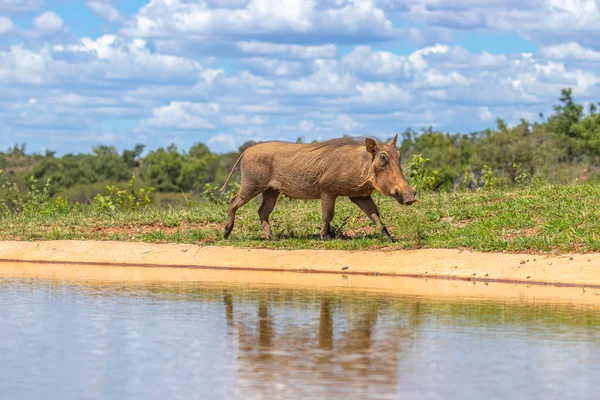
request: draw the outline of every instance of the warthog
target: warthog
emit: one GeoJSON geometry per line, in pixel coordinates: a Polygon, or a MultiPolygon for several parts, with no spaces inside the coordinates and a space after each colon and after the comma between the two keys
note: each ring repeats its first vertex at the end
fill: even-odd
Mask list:
{"type": "Polygon", "coordinates": [[[321,232],[321,238],[328,241],[332,238],[330,224],[333,218],[336,197],[347,196],[369,217],[388,241],[392,240],[386,228],[381,222],[377,208],[370,195],[374,190],[394,198],[401,204],[410,205],[416,202],[416,190],[408,185],[403,175],[400,163],[400,152],[396,147],[397,135],[386,143],[369,138],[340,138],[312,144],[301,144],[281,142],[268,142],[256,144],[242,153],[234,165],[221,191],[225,188],[238,163],[243,159],[241,168],[242,176],[239,192],[230,200],[227,219],[223,235],[227,239],[234,227],[235,211],[262,192],[262,203],[258,211],[264,232],[268,239],[272,239],[272,232],[268,218],[274,207],[280,192],[293,199],[321,199],[323,226],[321,232]]]}

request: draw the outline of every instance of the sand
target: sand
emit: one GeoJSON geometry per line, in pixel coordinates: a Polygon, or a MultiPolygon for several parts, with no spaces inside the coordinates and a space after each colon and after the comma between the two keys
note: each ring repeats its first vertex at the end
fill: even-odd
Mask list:
{"type": "MultiPolygon", "coordinates": [[[[118,267],[200,269],[222,270],[295,272],[321,274],[417,277],[433,279],[468,280],[474,282],[492,282],[581,287],[600,289],[600,253],[588,254],[567,254],[554,256],[519,254],[485,253],[447,249],[430,249],[387,251],[290,250],[275,250],[209,246],[204,247],[188,244],[160,244],[129,242],[91,241],[49,241],[37,242],[3,241],[0,245],[0,270],[3,264],[56,264],[76,266],[90,265],[118,267]]],[[[297,278],[299,274],[289,274],[292,280],[297,278]]]]}

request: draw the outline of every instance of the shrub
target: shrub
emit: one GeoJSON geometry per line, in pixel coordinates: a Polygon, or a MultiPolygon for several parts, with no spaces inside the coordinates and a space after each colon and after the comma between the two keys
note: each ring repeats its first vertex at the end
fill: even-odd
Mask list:
{"type": "Polygon", "coordinates": [[[489,189],[494,189],[497,185],[497,183],[493,174],[493,171],[486,165],[484,165],[482,169],[482,173],[481,178],[480,178],[478,183],[480,187],[483,187],[489,189]]]}
{"type": "Polygon", "coordinates": [[[10,180],[4,172],[0,169],[0,188],[2,188],[3,195],[0,199],[0,216],[7,216],[10,214],[18,214],[22,213],[28,216],[43,215],[50,215],[58,213],[65,214],[69,212],[73,207],[68,201],[60,197],[50,198],[49,190],[51,181],[49,178],[41,189],[38,186],[38,180],[30,175],[27,187],[27,192],[23,195],[16,184],[10,180]]]}
{"type": "Polygon", "coordinates": [[[428,191],[436,189],[439,182],[438,171],[436,170],[429,172],[424,165],[431,160],[428,158],[423,158],[421,154],[414,155],[408,164],[410,182],[419,189],[428,191]]]}
{"type": "Polygon", "coordinates": [[[129,182],[128,186],[128,190],[121,190],[112,185],[106,187],[108,191],[108,194],[98,194],[94,197],[93,206],[96,210],[105,212],[120,211],[133,211],[145,208],[151,204],[151,195],[155,188],[141,189],[140,188],[136,196],[135,185],[135,176],[133,176],[129,182]]]}

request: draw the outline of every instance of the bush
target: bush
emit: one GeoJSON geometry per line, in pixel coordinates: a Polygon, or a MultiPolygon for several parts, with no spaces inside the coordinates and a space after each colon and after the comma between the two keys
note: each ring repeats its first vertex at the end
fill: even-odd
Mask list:
{"type": "Polygon", "coordinates": [[[96,210],[104,212],[112,212],[117,210],[122,211],[133,211],[145,208],[151,204],[151,195],[155,188],[139,189],[138,193],[136,196],[135,187],[135,176],[129,181],[128,190],[120,190],[113,185],[107,186],[108,194],[98,194],[94,197],[93,206],[96,210]]]}
{"type": "Polygon", "coordinates": [[[497,183],[493,174],[493,171],[486,165],[484,165],[482,169],[482,175],[478,183],[480,187],[489,188],[487,189],[492,189],[496,188],[497,184],[497,183]]]}
{"type": "Polygon", "coordinates": [[[222,203],[227,202],[236,194],[240,187],[240,184],[236,182],[230,182],[228,185],[228,190],[222,193],[219,192],[219,186],[208,184],[210,183],[205,184],[203,189],[201,193],[201,198],[206,201],[213,203],[222,203]]]}
{"type": "Polygon", "coordinates": [[[0,187],[3,193],[0,199],[0,216],[5,217],[11,214],[24,214],[28,216],[40,215],[65,214],[69,212],[73,207],[69,202],[59,196],[51,200],[49,193],[50,182],[49,178],[41,189],[38,186],[38,181],[32,176],[29,177],[29,181],[27,187],[28,191],[23,195],[16,184],[10,180],[3,170],[0,170],[0,187]]]}
{"type": "Polygon", "coordinates": [[[430,191],[437,188],[439,181],[438,171],[427,171],[425,164],[431,160],[427,158],[423,158],[421,154],[413,156],[411,160],[408,164],[410,182],[421,190],[430,191]]]}

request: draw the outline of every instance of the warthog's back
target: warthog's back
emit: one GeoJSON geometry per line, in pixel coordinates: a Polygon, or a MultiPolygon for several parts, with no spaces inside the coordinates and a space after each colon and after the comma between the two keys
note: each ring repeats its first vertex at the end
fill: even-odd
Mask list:
{"type": "Polygon", "coordinates": [[[281,142],[272,142],[260,143],[248,149],[244,155],[242,162],[242,172],[244,179],[253,185],[276,190],[292,198],[311,199],[319,198],[324,191],[342,196],[352,196],[367,195],[373,190],[368,181],[371,155],[365,150],[364,139],[344,138],[311,144],[300,144],[281,142]]]}

